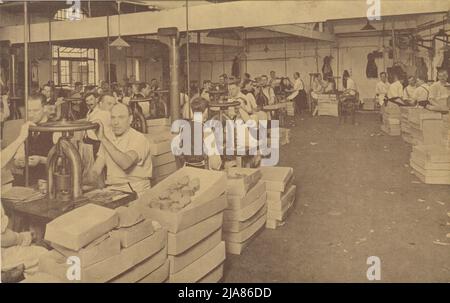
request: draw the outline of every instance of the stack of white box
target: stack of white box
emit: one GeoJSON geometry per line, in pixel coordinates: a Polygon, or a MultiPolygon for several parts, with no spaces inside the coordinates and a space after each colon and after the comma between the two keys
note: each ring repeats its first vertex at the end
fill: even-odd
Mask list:
{"type": "Polygon", "coordinates": [[[397,104],[388,103],[388,105],[384,107],[383,105],[382,110],[383,122],[381,126],[381,130],[387,134],[393,136],[397,136],[401,135],[401,113],[400,108],[397,104]]]}
{"type": "Polygon", "coordinates": [[[427,184],[450,184],[450,150],[443,146],[439,145],[419,145],[413,147],[413,150],[411,154],[410,164],[413,169],[414,174],[423,182],[427,184]]]}
{"type": "Polygon", "coordinates": [[[171,143],[173,136],[171,133],[170,126],[165,125],[170,122],[168,118],[161,119],[147,120],[148,126],[148,132],[146,136],[150,142],[151,153],[152,157],[152,178],[156,184],[158,183],[177,170],[177,166],[175,158],[171,150],[171,143]]]}
{"type": "Polygon", "coordinates": [[[434,112],[424,109],[411,110],[408,119],[410,128],[409,128],[412,139],[412,145],[433,145],[435,144],[440,145],[442,140],[441,141],[442,113],[434,112]]]}
{"type": "Polygon", "coordinates": [[[168,279],[169,267],[167,252],[167,230],[161,227],[157,222],[145,219],[137,208],[120,207],[117,211],[92,204],[88,204],[61,216],[47,224],[45,238],[54,249],[41,256],[39,263],[39,271],[56,277],[63,282],[87,282],[91,283],[112,282],[162,282],[168,279]],[[77,276],[76,271],[71,274],[70,267],[78,262],[81,275],[77,276]]]}
{"type": "Polygon", "coordinates": [[[294,179],[293,174],[293,168],[287,167],[261,167],[262,179],[266,185],[267,197],[267,207],[268,205],[266,228],[275,229],[280,226],[283,225],[295,201],[296,195],[296,186],[292,184],[294,179]]]}
{"type": "Polygon", "coordinates": [[[338,103],[337,96],[334,94],[319,94],[318,97],[318,115],[320,116],[325,115],[337,117],[338,115],[338,103]]]}
{"type": "Polygon", "coordinates": [[[228,170],[227,193],[228,206],[225,212],[224,222],[223,226],[227,252],[231,254],[241,254],[265,224],[267,211],[265,185],[261,180],[261,173],[259,169],[237,168],[231,168],[228,170]]]}
{"type": "Polygon", "coordinates": [[[136,204],[145,205],[144,216],[156,220],[169,231],[167,239],[168,255],[170,267],[169,283],[219,282],[223,275],[223,264],[226,256],[225,249],[225,244],[222,240],[222,228],[224,212],[227,205],[224,184],[226,180],[225,173],[188,167],[184,167],[162,181],[157,185],[143,194],[136,204]],[[176,212],[155,208],[148,207],[152,197],[157,197],[183,176],[188,176],[191,180],[198,177],[200,184],[199,191],[192,196],[190,204],[176,212]]]}

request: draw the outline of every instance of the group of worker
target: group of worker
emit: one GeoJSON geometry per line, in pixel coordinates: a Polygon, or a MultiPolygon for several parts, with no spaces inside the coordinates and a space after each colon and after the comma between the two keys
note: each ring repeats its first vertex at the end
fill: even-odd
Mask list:
{"type": "Polygon", "coordinates": [[[432,111],[437,111],[444,112],[449,110],[447,100],[449,96],[448,89],[448,72],[445,70],[438,71],[437,76],[438,80],[429,86],[425,81],[426,80],[419,77],[411,75],[407,77],[408,83],[405,87],[402,81],[402,72],[398,69],[393,69],[392,76],[392,83],[388,83],[388,78],[386,72],[380,73],[380,80],[376,85],[375,91],[376,93],[376,97],[380,106],[386,106],[390,107],[397,106],[413,106],[422,107],[432,111]]]}

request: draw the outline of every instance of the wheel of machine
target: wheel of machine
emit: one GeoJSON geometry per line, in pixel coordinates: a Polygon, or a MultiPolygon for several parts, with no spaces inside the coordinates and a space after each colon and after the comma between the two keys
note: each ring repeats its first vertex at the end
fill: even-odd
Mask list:
{"type": "Polygon", "coordinates": [[[63,121],[52,122],[48,122],[35,126],[30,126],[29,130],[33,132],[67,132],[89,130],[96,129],[100,126],[96,123],[85,121],[73,121],[61,120],[63,121]]]}

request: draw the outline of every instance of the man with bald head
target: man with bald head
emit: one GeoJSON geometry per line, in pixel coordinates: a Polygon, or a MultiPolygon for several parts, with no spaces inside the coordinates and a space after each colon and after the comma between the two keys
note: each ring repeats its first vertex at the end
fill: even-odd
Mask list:
{"type": "Polygon", "coordinates": [[[122,103],[116,103],[111,110],[111,125],[113,134],[112,138],[104,135],[104,128],[101,121],[92,121],[99,123],[100,127],[97,131],[97,136],[101,143],[97,157],[90,174],[90,181],[98,180],[104,168],[107,167],[106,185],[110,186],[116,189],[130,191],[129,183],[133,190],[139,194],[150,187],[150,178],[152,175],[152,167],[150,151],[150,144],[147,138],[141,133],[131,128],[132,116],[130,108],[126,105],[122,103]]]}

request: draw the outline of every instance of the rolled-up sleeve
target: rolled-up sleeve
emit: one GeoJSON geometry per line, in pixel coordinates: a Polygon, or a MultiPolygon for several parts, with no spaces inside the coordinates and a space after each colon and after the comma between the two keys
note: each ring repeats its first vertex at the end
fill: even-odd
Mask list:
{"type": "Polygon", "coordinates": [[[150,153],[150,144],[148,140],[142,135],[143,136],[136,136],[134,139],[130,140],[130,144],[127,150],[127,152],[132,151],[136,152],[138,156],[138,160],[137,165],[142,165],[147,158],[149,157],[150,153]]]}

